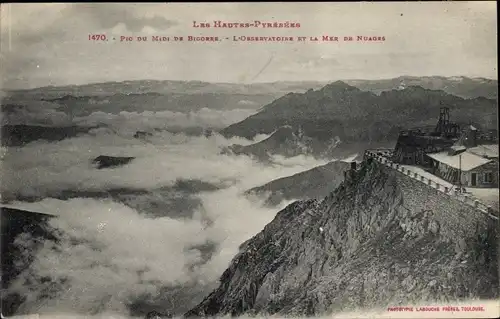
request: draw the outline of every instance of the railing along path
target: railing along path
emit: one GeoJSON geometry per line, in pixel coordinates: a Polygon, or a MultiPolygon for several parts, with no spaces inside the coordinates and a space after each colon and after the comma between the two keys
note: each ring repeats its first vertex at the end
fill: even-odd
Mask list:
{"type": "Polygon", "coordinates": [[[422,183],[429,187],[433,188],[470,206],[498,221],[498,216],[493,215],[494,213],[499,214],[492,207],[483,203],[475,197],[467,195],[467,196],[460,192],[458,192],[452,187],[448,187],[415,172],[397,163],[392,162],[390,158],[392,154],[392,150],[386,149],[379,149],[375,150],[369,150],[365,151],[365,157],[374,159],[379,163],[383,165],[422,183]]]}

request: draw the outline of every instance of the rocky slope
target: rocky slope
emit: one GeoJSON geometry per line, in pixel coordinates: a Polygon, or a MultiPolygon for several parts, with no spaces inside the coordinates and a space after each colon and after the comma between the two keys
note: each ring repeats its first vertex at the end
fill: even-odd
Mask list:
{"type": "Polygon", "coordinates": [[[243,244],[227,269],[220,278],[220,286],[195,308],[186,313],[185,317],[235,315],[270,315],[309,316],[376,306],[381,307],[433,301],[452,301],[468,298],[493,298],[498,296],[498,243],[497,222],[439,192],[395,171],[384,168],[375,162],[364,162],[355,175],[322,200],[297,201],[279,212],[273,221],[258,234],[243,244]]]}
{"type": "Polygon", "coordinates": [[[341,183],[343,179],[343,172],[349,170],[350,164],[342,161],[335,161],[324,165],[316,167],[312,169],[272,181],[264,185],[252,188],[245,193],[248,195],[254,195],[266,197],[266,204],[272,206],[280,204],[283,200],[323,198],[327,195],[341,183]]]}

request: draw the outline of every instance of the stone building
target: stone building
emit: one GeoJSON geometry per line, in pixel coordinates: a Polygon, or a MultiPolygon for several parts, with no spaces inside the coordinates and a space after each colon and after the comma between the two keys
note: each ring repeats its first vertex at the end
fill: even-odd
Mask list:
{"type": "Polygon", "coordinates": [[[448,108],[444,107],[440,109],[440,116],[436,126],[419,128],[401,131],[392,156],[392,161],[402,164],[420,166],[441,178],[453,184],[468,187],[478,187],[489,188],[498,187],[498,132],[494,130],[482,131],[471,124],[464,126],[462,130],[458,124],[450,122],[448,108]]]}
{"type": "Polygon", "coordinates": [[[431,172],[437,176],[455,185],[459,185],[465,187],[482,187],[489,188],[498,187],[498,151],[496,154],[496,158],[492,157],[491,158],[480,156],[468,149],[459,149],[455,148],[448,151],[429,154],[425,155],[430,158],[431,166],[431,172]]]}

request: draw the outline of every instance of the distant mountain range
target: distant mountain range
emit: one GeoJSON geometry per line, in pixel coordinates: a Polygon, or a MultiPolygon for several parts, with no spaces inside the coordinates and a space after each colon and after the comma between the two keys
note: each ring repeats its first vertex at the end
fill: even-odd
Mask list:
{"type": "MultiPolygon", "coordinates": [[[[234,153],[253,154],[261,158],[273,153],[291,156],[302,153],[305,149],[314,154],[329,154],[332,148],[338,152],[359,142],[362,149],[366,143],[386,143],[395,139],[399,129],[407,126],[436,124],[438,114],[438,106],[450,106],[452,120],[465,122],[472,121],[477,125],[497,127],[497,80],[461,77],[403,77],[384,80],[348,80],[327,84],[320,82],[282,82],[247,84],[170,81],[133,81],[100,83],[76,86],[50,87],[8,92],[2,101],[2,113],[34,114],[32,108],[53,107],[53,111],[81,118],[98,111],[108,113],[155,111],[192,112],[204,108],[222,110],[238,109],[254,109],[257,113],[222,130],[222,134],[227,137],[238,136],[253,138],[257,134],[277,134],[257,145],[231,147],[234,153]],[[28,101],[35,101],[42,103],[30,105],[28,101]]],[[[58,127],[53,129],[38,125],[12,125],[8,122],[2,126],[2,145],[21,145],[36,139],[58,140],[82,133],[77,127],[58,127]]],[[[168,129],[174,133],[181,132],[198,135],[205,134],[205,128],[177,128],[172,126],[168,129]]],[[[43,114],[49,116],[52,111],[48,108],[43,114]]]]}
{"type": "Polygon", "coordinates": [[[383,92],[379,95],[361,90],[342,81],[337,81],[317,90],[311,89],[304,93],[290,93],[265,106],[257,113],[224,129],[220,133],[226,137],[240,136],[250,139],[259,134],[272,134],[270,138],[257,144],[242,147],[234,146],[230,149],[235,153],[252,154],[261,157],[264,153],[269,153],[292,156],[300,149],[308,149],[310,154],[331,156],[330,151],[358,143],[368,145],[386,143],[395,140],[400,129],[412,126],[433,125],[437,123],[440,106],[450,107],[451,120],[460,123],[472,122],[479,127],[497,128],[497,101],[482,97],[466,99],[438,90],[431,90],[416,86],[383,92]]]}
{"type": "Polygon", "coordinates": [[[433,76],[420,77],[408,76],[403,76],[392,79],[378,80],[346,80],[345,82],[362,90],[371,91],[377,94],[404,86],[419,86],[426,89],[435,90],[441,90],[447,93],[455,95],[460,97],[467,98],[485,97],[491,99],[497,99],[498,93],[498,81],[485,78],[472,78],[460,76],[451,77],[433,76]]]}
{"type": "Polygon", "coordinates": [[[107,96],[117,94],[146,94],[150,93],[167,94],[245,94],[249,95],[268,94],[285,94],[291,91],[297,91],[306,90],[312,87],[325,85],[323,83],[314,81],[307,81],[293,82],[283,81],[271,83],[255,83],[251,84],[231,83],[212,83],[199,81],[143,80],[132,81],[95,83],[81,85],[57,86],[51,86],[25,90],[12,90],[11,93],[28,95],[41,98],[49,96],[53,98],[67,95],[80,96],[107,96]]]}
{"type": "MultiPolygon", "coordinates": [[[[141,94],[153,92],[163,94],[221,94],[276,95],[280,96],[289,92],[301,92],[311,89],[318,89],[333,81],[280,81],[268,83],[254,83],[250,84],[230,83],[211,83],[199,81],[143,80],[132,81],[97,83],[83,85],[51,86],[25,90],[14,90],[10,92],[42,98],[47,96],[56,97],[61,97],[65,95],[82,96],[107,96],[119,93],[128,94],[141,94]]],[[[441,90],[461,97],[470,98],[482,96],[488,98],[497,98],[497,80],[482,78],[472,78],[460,76],[451,77],[433,76],[418,77],[414,76],[403,76],[390,79],[368,80],[359,79],[343,80],[348,84],[363,90],[368,90],[377,93],[398,88],[403,83],[408,86],[420,86],[427,89],[441,90]]]]}
{"type": "Polygon", "coordinates": [[[258,94],[222,93],[156,93],[152,92],[146,93],[119,93],[98,96],[88,95],[83,96],[67,94],[60,96],[50,96],[54,94],[49,92],[44,94],[29,96],[19,96],[20,92],[6,98],[2,102],[2,112],[14,112],[18,109],[26,108],[26,104],[32,101],[41,101],[47,103],[56,111],[65,113],[75,117],[83,117],[95,112],[101,112],[113,114],[118,114],[122,112],[167,111],[185,113],[198,111],[204,108],[215,110],[248,109],[255,110],[279,97],[281,94],[258,94]]]}

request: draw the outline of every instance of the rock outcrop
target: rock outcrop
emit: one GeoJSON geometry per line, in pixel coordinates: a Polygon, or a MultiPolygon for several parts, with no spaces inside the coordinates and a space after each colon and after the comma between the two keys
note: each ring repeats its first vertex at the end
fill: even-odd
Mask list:
{"type": "Polygon", "coordinates": [[[365,308],[404,305],[421,302],[449,302],[472,298],[496,298],[498,294],[498,244],[497,221],[438,192],[434,189],[425,187],[408,177],[368,160],[333,192],[322,200],[297,201],[279,212],[273,221],[258,234],[243,244],[228,268],[221,276],[219,286],[196,307],[185,314],[186,318],[231,315],[258,315],[311,316],[365,308]]]}
{"type": "Polygon", "coordinates": [[[92,162],[97,165],[97,168],[100,169],[107,168],[111,168],[125,165],[132,161],[135,157],[124,157],[108,156],[102,155],[97,157],[92,161],[92,162]]]}

